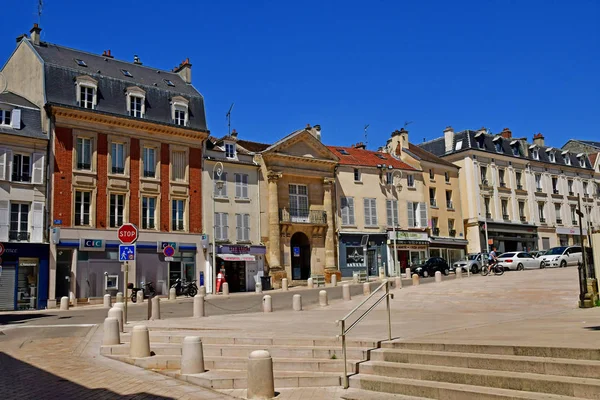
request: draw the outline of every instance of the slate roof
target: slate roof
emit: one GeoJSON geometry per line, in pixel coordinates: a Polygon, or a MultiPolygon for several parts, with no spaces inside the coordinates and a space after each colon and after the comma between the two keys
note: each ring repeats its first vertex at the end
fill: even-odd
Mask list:
{"type": "Polygon", "coordinates": [[[6,134],[32,138],[39,139],[48,140],[47,135],[42,132],[41,119],[41,113],[38,107],[24,98],[11,92],[7,92],[0,94],[0,104],[6,104],[21,110],[21,122],[20,129],[13,129],[13,128],[0,125],[0,134],[6,134]]]}
{"type": "Polygon", "coordinates": [[[203,96],[190,84],[186,84],[180,76],[176,73],[127,62],[103,56],[44,42],[39,45],[32,45],[44,62],[46,97],[48,103],[77,107],[76,92],[73,82],[77,76],[86,75],[98,80],[97,106],[95,111],[119,115],[128,117],[125,92],[128,87],[137,86],[146,91],[146,110],[144,119],[165,124],[172,124],[170,102],[172,97],[179,95],[189,100],[189,128],[206,131],[207,129],[203,96]],[[78,65],[76,58],[84,61],[88,67],[78,65]],[[122,69],[129,71],[133,77],[127,77],[122,73],[122,69]],[[168,86],[164,79],[171,80],[175,87],[168,86]]]}
{"type": "Polygon", "coordinates": [[[377,167],[377,165],[385,164],[397,169],[412,170],[416,170],[415,168],[397,159],[389,154],[363,149],[352,147],[331,146],[327,146],[339,159],[339,165],[360,166],[377,167]],[[349,154],[344,154],[345,152],[349,154]]]}
{"type": "Polygon", "coordinates": [[[256,142],[244,140],[238,140],[237,143],[240,147],[241,146],[250,152],[257,153],[262,151],[266,149],[272,145],[268,144],[256,142]]]}
{"type": "Polygon", "coordinates": [[[600,149],[600,142],[598,141],[578,140],[583,143],[597,148],[600,149]]]}
{"type": "Polygon", "coordinates": [[[460,168],[455,165],[435,155],[434,154],[423,149],[418,146],[409,143],[409,148],[404,150],[406,150],[418,159],[433,163],[440,164],[449,167],[460,168]]]}

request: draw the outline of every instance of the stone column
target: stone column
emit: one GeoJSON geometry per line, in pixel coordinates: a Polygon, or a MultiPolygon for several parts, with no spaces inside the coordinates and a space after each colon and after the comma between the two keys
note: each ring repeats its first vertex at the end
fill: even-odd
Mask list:
{"type": "Polygon", "coordinates": [[[279,204],[278,203],[278,186],[277,182],[281,177],[283,173],[279,172],[270,171],[267,173],[268,187],[268,210],[269,232],[268,257],[270,271],[270,275],[273,276],[274,284],[278,285],[282,278],[286,277],[286,273],[282,266],[280,258],[281,251],[280,246],[279,204]]]}
{"type": "Polygon", "coordinates": [[[341,276],[337,270],[335,255],[334,240],[335,229],[334,224],[334,214],[332,192],[335,180],[332,178],[324,178],[323,183],[324,195],[323,202],[326,215],[327,228],[325,235],[325,272],[326,280],[330,280],[331,275],[336,274],[341,276]]]}

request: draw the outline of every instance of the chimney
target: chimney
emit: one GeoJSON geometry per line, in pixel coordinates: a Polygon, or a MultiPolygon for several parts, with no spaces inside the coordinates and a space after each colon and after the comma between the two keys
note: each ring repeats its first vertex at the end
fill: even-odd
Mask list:
{"type": "Polygon", "coordinates": [[[174,68],[173,72],[177,73],[182,78],[185,83],[191,84],[191,69],[192,65],[189,61],[189,58],[186,58],[178,67],[174,68]]]}
{"type": "Polygon", "coordinates": [[[448,153],[452,152],[454,147],[454,130],[450,125],[443,130],[444,136],[445,148],[445,152],[448,153]]]}
{"type": "Polygon", "coordinates": [[[540,133],[538,133],[533,136],[533,143],[536,145],[540,146],[544,146],[545,145],[544,136],[540,133]]]}
{"type": "Polygon", "coordinates": [[[236,130],[237,129],[233,129],[231,133],[231,137],[238,139],[237,138],[238,134],[236,130]]]}
{"type": "MultiPolygon", "coordinates": [[[[316,124],[312,129],[313,136],[315,136],[320,142],[321,140],[321,126],[318,124],[316,124]]],[[[309,124],[308,125],[309,127],[309,124]]]]}
{"type": "Polygon", "coordinates": [[[362,142],[360,142],[353,145],[354,148],[359,149],[365,150],[366,149],[366,145],[362,142]]]}
{"type": "Polygon", "coordinates": [[[134,64],[141,65],[142,65],[142,62],[141,62],[139,57],[137,56],[139,55],[134,55],[134,64]]]}
{"type": "Polygon", "coordinates": [[[114,58],[111,54],[111,50],[110,49],[108,50],[103,51],[102,57],[103,55],[103,57],[112,58],[110,59],[114,58]]]}
{"type": "Polygon", "coordinates": [[[508,128],[504,128],[500,134],[503,138],[507,139],[511,139],[512,137],[512,133],[510,129],[508,128]]]}
{"type": "Polygon", "coordinates": [[[393,155],[399,156],[402,154],[398,153],[398,150],[399,146],[401,151],[402,145],[402,136],[403,132],[398,130],[396,130],[391,133],[391,138],[387,141],[386,145],[388,152],[389,153],[393,155]]]}
{"type": "Polygon", "coordinates": [[[41,29],[37,23],[34,23],[34,24],[31,30],[30,31],[31,42],[35,45],[40,45],[40,33],[42,29],[41,29]]]}

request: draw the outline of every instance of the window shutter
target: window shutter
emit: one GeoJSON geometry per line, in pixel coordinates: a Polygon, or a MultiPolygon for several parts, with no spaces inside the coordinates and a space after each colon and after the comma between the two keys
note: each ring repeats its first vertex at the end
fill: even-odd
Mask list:
{"type": "Polygon", "coordinates": [[[236,214],[236,225],[237,241],[241,241],[244,240],[243,237],[243,218],[242,214],[236,214]]]}
{"type": "Polygon", "coordinates": [[[408,218],[408,226],[411,227],[411,228],[415,226],[415,217],[414,213],[413,202],[407,202],[408,218]]]}
{"type": "Polygon", "coordinates": [[[44,159],[45,157],[43,153],[33,153],[32,172],[32,183],[37,184],[43,184],[44,170],[44,159]]]}
{"type": "Polygon", "coordinates": [[[244,174],[243,176],[242,174],[242,197],[244,198],[248,198],[248,175],[244,174]]]}
{"type": "Polygon", "coordinates": [[[342,197],[340,200],[341,206],[340,208],[342,221],[342,225],[346,225],[349,223],[348,206],[348,202],[347,198],[342,197]]]}
{"type": "Polygon", "coordinates": [[[393,224],[392,204],[392,201],[390,200],[386,200],[386,204],[387,222],[387,226],[392,226],[393,224]]]}
{"type": "Polygon", "coordinates": [[[0,200],[0,242],[4,242],[8,241],[9,235],[9,223],[10,219],[9,210],[9,200],[0,200]]]}
{"type": "Polygon", "coordinates": [[[350,197],[351,198],[345,198],[347,199],[348,209],[348,214],[349,218],[348,221],[350,225],[355,225],[354,206],[354,198],[350,197]]]}
{"type": "Polygon", "coordinates": [[[376,199],[371,199],[371,221],[373,225],[377,225],[378,223],[376,205],[376,199]]]}
{"type": "Polygon", "coordinates": [[[364,205],[365,225],[367,226],[371,226],[370,209],[370,199],[366,199],[365,197],[364,201],[364,205]]]}
{"type": "Polygon", "coordinates": [[[241,185],[242,187],[241,176],[242,178],[241,174],[234,174],[235,178],[235,197],[238,198],[242,197],[242,190],[241,185]]]}
{"type": "Polygon", "coordinates": [[[215,213],[214,216],[214,224],[215,230],[214,234],[215,236],[215,240],[220,240],[221,238],[221,230],[222,232],[221,226],[221,222],[220,213],[215,213]]]}
{"type": "Polygon", "coordinates": [[[19,109],[13,109],[11,115],[11,125],[13,129],[21,129],[21,110],[19,109]]]}
{"type": "Polygon", "coordinates": [[[422,228],[424,228],[428,226],[427,214],[427,210],[426,203],[422,202],[421,204],[420,202],[420,223],[422,228]]]}
{"type": "Polygon", "coordinates": [[[245,241],[249,241],[250,239],[250,223],[249,218],[250,220],[250,216],[249,214],[245,214],[243,215],[244,229],[244,239],[245,241]]]}
{"type": "Polygon", "coordinates": [[[33,202],[32,228],[31,235],[31,242],[39,243],[43,242],[43,231],[44,209],[44,202],[33,202]]]}
{"type": "Polygon", "coordinates": [[[227,197],[227,173],[225,172],[223,172],[221,176],[221,178],[223,182],[223,186],[221,190],[221,196],[226,197],[227,197]]]}
{"type": "Polygon", "coordinates": [[[0,148],[0,180],[6,180],[7,160],[7,150],[3,148],[0,148]]]}
{"type": "Polygon", "coordinates": [[[228,224],[228,214],[226,213],[222,213],[222,229],[223,239],[226,240],[228,239],[228,231],[229,233],[228,224]]]}
{"type": "Polygon", "coordinates": [[[13,154],[11,150],[6,150],[5,157],[6,157],[5,180],[10,181],[12,180],[13,160],[13,154]]]}

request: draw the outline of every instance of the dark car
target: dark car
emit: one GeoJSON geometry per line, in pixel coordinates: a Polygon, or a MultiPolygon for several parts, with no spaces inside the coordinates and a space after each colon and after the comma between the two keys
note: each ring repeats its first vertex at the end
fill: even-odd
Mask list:
{"type": "Polygon", "coordinates": [[[447,262],[443,259],[439,257],[430,257],[425,263],[420,265],[415,269],[415,273],[423,277],[434,276],[436,271],[440,271],[443,275],[448,275],[450,271],[450,268],[447,262]]]}

